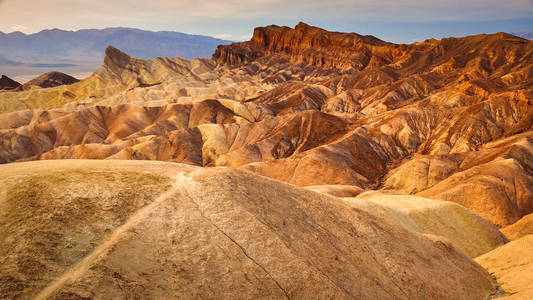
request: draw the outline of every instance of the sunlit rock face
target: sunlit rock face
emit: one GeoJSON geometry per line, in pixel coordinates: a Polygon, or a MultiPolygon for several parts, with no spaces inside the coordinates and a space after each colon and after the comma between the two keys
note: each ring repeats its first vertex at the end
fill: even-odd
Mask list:
{"type": "Polygon", "coordinates": [[[0,157],[1,163],[25,160],[74,158],[165,160],[203,166],[227,166],[249,170],[268,177],[300,186],[352,186],[352,191],[382,190],[456,202],[472,210],[498,226],[510,225],[533,211],[532,143],[533,107],[533,42],[504,33],[427,41],[406,45],[389,43],[370,36],[332,32],[300,23],[295,28],[272,26],[257,28],[250,41],[219,46],[211,59],[160,58],[145,60],[134,58],[112,47],[107,49],[102,67],[87,79],[68,85],[0,93],[0,157]]]}
{"type": "MultiPolygon", "coordinates": [[[[266,178],[249,172],[230,168],[204,168],[170,162],[98,160],[52,160],[0,165],[0,226],[2,266],[0,270],[0,297],[46,299],[87,298],[216,298],[222,295],[232,298],[244,298],[441,299],[486,299],[498,293],[497,286],[489,274],[446,238],[411,230],[337,198],[266,178]]],[[[487,239],[496,237],[490,230],[480,229],[487,239]]],[[[476,215],[463,214],[463,221],[475,221],[476,215]]],[[[397,216],[409,217],[397,211],[397,216]]]]}
{"type": "Polygon", "coordinates": [[[0,240],[0,298],[64,299],[69,298],[219,298],[487,299],[509,293],[527,297],[531,295],[526,269],[520,269],[532,260],[522,249],[529,249],[533,203],[533,42],[504,33],[433,40],[403,46],[352,33],[330,32],[300,22],[295,28],[272,26],[256,28],[250,41],[219,46],[211,59],[156,58],[146,61],[108,46],[102,66],[89,77],[78,82],[62,74],[45,74],[28,85],[0,91],[0,240]]]}

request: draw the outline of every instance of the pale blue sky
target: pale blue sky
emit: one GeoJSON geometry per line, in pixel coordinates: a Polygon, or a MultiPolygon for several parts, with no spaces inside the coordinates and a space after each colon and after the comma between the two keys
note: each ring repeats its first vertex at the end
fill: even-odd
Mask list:
{"type": "Polygon", "coordinates": [[[409,42],[422,40],[431,37],[459,36],[502,31],[510,32],[533,31],[533,0],[359,0],[355,1],[345,0],[250,0],[246,1],[226,0],[113,0],[49,0],[45,1],[29,0],[0,0],[0,31],[9,32],[18,30],[29,33],[51,28],[72,29],[116,27],[121,26],[152,30],[168,30],[207,35],[233,40],[248,39],[254,27],[272,24],[294,26],[299,20],[331,30],[354,32],[374,35],[386,40],[397,42],[409,42]]]}

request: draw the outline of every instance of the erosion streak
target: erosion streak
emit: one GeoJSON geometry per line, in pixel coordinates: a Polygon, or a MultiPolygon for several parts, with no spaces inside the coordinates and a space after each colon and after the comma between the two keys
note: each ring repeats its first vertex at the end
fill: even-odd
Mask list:
{"type": "Polygon", "coordinates": [[[58,290],[70,283],[74,282],[83,276],[96,260],[106,254],[119,240],[122,234],[123,234],[147,218],[161,203],[175,195],[176,189],[174,185],[167,191],[163,193],[151,203],[140,209],[134,214],[122,225],[116,228],[114,232],[101,244],[93,250],[90,254],[68,269],[56,280],[52,282],[39,293],[35,298],[37,300],[46,299],[52,295],[58,290]]]}

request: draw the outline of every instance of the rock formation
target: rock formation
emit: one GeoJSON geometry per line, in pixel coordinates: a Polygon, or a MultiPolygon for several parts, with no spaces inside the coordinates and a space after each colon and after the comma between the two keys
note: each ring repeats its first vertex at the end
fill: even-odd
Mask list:
{"type": "Polygon", "coordinates": [[[167,160],[205,166],[228,166],[246,169],[273,178],[301,186],[344,185],[363,190],[382,189],[456,202],[474,211],[498,226],[508,225],[533,212],[532,144],[533,88],[533,42],[503,33],[426,41],[407,45],[387,43],[374,37],[332,32],[300,23],[294,28],[272,26],[256,29],[251,41],[218,47],[212,59],[197,59],[190,61],[178,58],[136,59],[112,47],[107,48],[103,66],[90,77],[72,85],[18,92],[5,92],[0,95],[0,145],[0,162],[34,159],[86,158],[146,159],[167,160]]]}
{"type": "Polygon", "coordinates": [[[342,199],[351,206],[364,210],[373,215],[381,217],[393,224],[413,231],[447,238],[456,246],[471,257],[476,257],[505,244],[508,240],[493,226],[488,222],[465,208],[453,202],[437,201],[416,196],[402,195],[389,195],[376,192],[367,192],[354,198],[346,197],[342,199]]]}
{"type": "Polygon", "coordinates": [[[533,214],[530,214],[523,217],[518,221],[508,226],[501,229],[501,231],[505,236],[511,240],[515,240],[527,235],[533,235],[533,214]]]}
{"type": "Polygon", "coordinates": [[[0,90],[9,90],[14,89],[20,86],[21,86],[21,84],[4,75],[2,75],[0,79],[0,90]]]}
{"type": "Polygon", "coordinates": [[[0,278],[3,295],[45,298],[102,297],[106,295],[131,298],[207,297],[238,294],[245,298],[314,297],[349,298],[423,298],[484,299],[499,292],[489,276],[469,258],[509,247],[497,226],[513,241],[530,232],[529,216],[533,211],[533,42],[501,32],[399,45],[352,33],[330,32],[301,23],[294,28],[274,26],[257,28],[250,41],[219,46],[211,59],[158,58],[146,61],[108,46],[102,66],[92,76],[70,85],[0,92],[0,174],[4,180],[0,192],[7,206],[0,212],[6,239],[0,278]],[[154,160],[188,164],[153,162],[127,162],[123,160],[154,160]],[[29,219],[17,207],[36,217],[29,219]],[[92,161],[61,159],[99,159],[92,161]]]}
{"type": "Polygon", "coordinates": [[[29,89],[33,87],[47,88],[54,87],[62,85],[69,85],[74,83],[79,82],[79,80],[69,75],[59,72],[49,72],[42,75],[27,82],[23,85],[23,89],[29,89]]]}
{"type": "Polygon", "coordinates": [[[497,288],[489,274],[447,240],[431,235],[424,235],[389,223],[384,219],[350,206],[340,199],[230,168],[201,168],[178,164],[157,162],[65,160],[61,161],[44,161],[0,165],[0,226],[2,266],[0,270],[0,298],[28,297],[38,299],[94,298],[209,298],[222,296],[244,298],[283,298],[484,299],[497,293],[497,288]]]}

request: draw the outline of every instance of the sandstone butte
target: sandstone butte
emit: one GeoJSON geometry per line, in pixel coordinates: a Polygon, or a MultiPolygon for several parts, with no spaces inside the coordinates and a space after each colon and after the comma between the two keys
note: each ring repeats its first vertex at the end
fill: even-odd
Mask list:
{"type": "MultiPolygon", "coordinates": [[[[300,23],[295,28],[272,26],[256,28],[250,41],[219,46],[211,59],[158,58],[151,60],[136,59],[111,46],[107,49],[102,67],[89,77],[73,84],[0,92],[0,160],[3,178],[12,183],[34,168],[37,181],[58,177],[35,186],[51,188],[65,180],[74,186],[48,190],[46,202],[33,216],[78,228],[72,230],[54,222],[39,235],[30,235],[32,224],[6,227],[8,241],[37,245],[26,250],[15,245],[5,249],[7,265],[1,278],[11,285],[1,292],[40,298],[101,297],[107,294],[119,297],[143,297],[240,295],[244,298],[326,296],[346,298],[421,298],[482,299],[502,292],[470,258],[493,252],[508,240],[496,229],[500,227],[512,241],[531,232],[527,215],[533,214],[533,42],[504,33],[431,40],[407,45],[388,43],[371,36],[332,32],[300,23]],[[183,192],[177,187],[186,185],[195,193],[200,217],[184,215],[183,192]],[[98,210],[89,217],[55,207],[73,197],[66,205],[98,210]],[[139,195],[117,189],[129,180],[145,182],[139,195]],[[84,185],[93,186],[89,203],[69,192],[75,187],[85,193],[84,185]],[[47,262],[50,243],[71,241],[47,262]],[[69,177],[46,173],[50,170],[66,170],[70,164],[79,168],[69,177]],[[156,214],[150,209],[168,196],[167,208],[156,214]],[[93,176],[82,172],[92,166],[111,170],[93,176]],[[121,162],[115,160],[152,160],[183,163],[121,162]],[[361,237],[350,227],[373,231],[361,237]],[[338,220],[323,218],[325,213],[343,217],[338,220]],[[96,159],[109,161],[67,161],[63,159],[96,159]],[[118,182],[116,195],[107,179],[118,182]],[[280,227],[300,218],[298,226],[280,227]],[[112,245],[122,240],[128,241],[119,249],[112,245]],[[233,261],[225,267],[221,256],[233,261]],[[144,169],[155,177],[144,178],[144,169]],[[205,227],[207,219],[215,228],[205,227]],[[190,233],[174,228],[190,228],[190,233]],[[135,266],[133,258],[143,262],[135,266]]],[[[14,199],[5,188],[0,203],[17,202],[3,217],[9,225],[23,218],[15,207],[31,206],[36,192],[26,183],[14,199]]],[[[510,292],[532,295],[523,284],[510,292]]]]}

